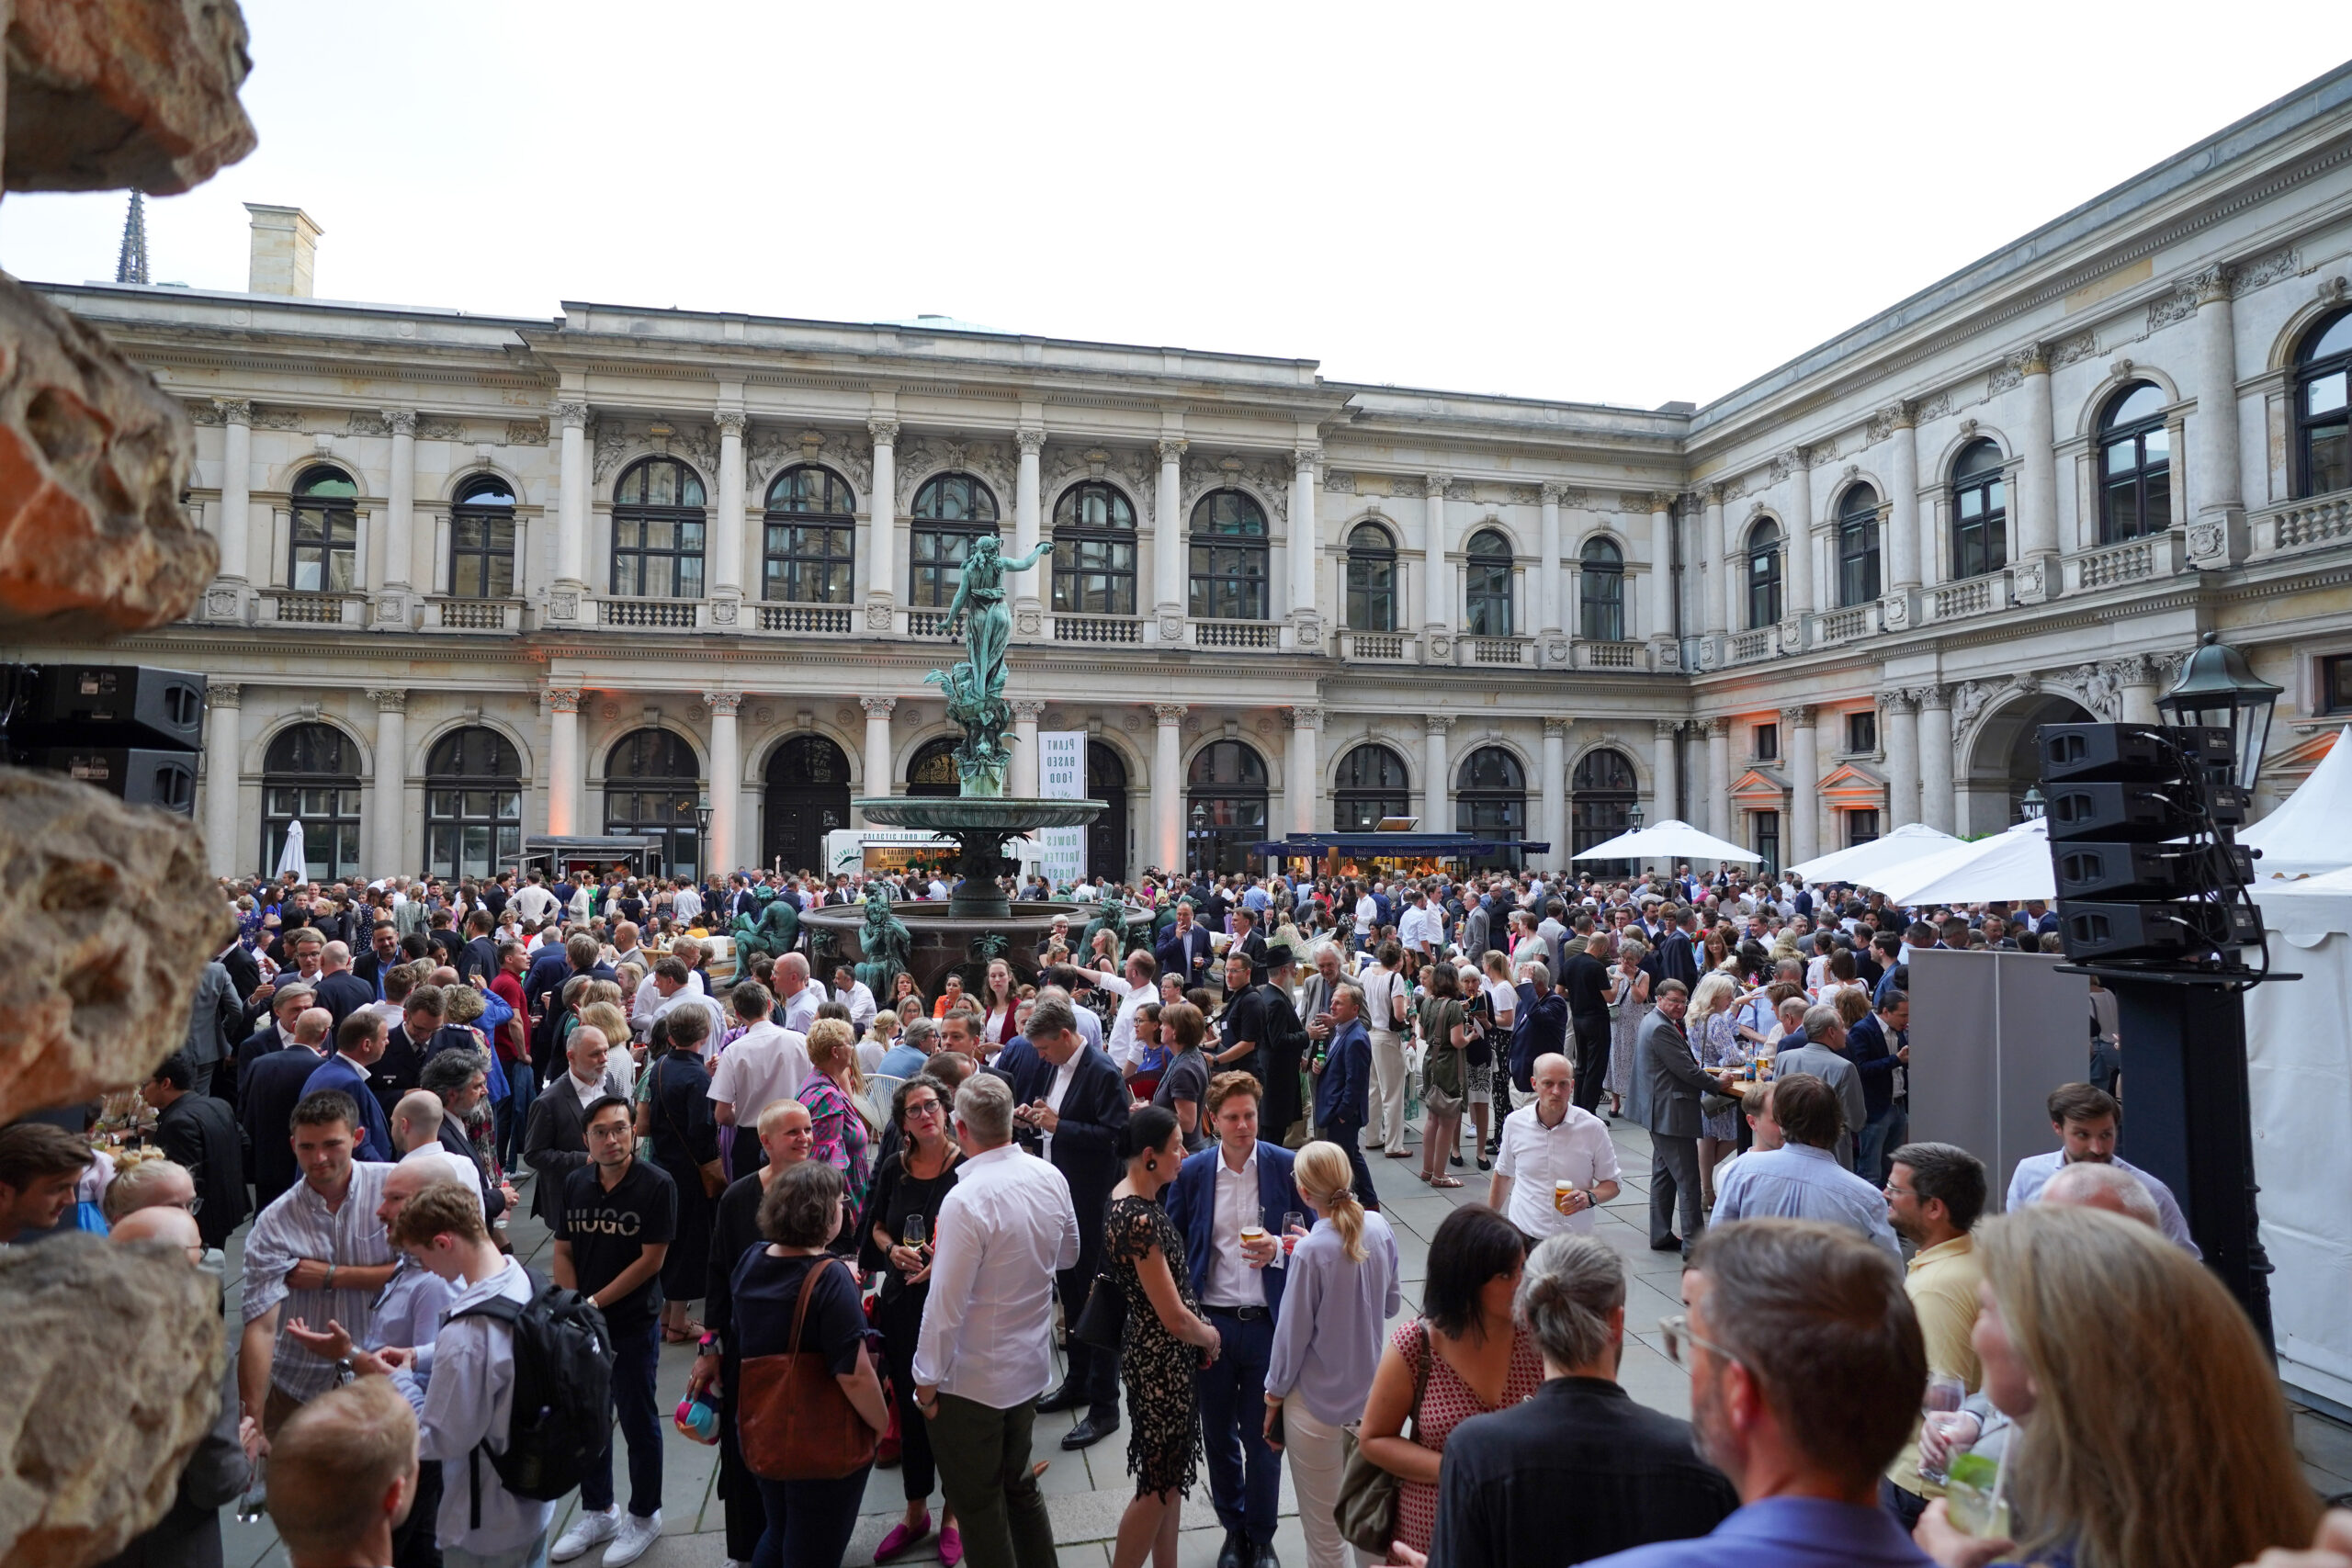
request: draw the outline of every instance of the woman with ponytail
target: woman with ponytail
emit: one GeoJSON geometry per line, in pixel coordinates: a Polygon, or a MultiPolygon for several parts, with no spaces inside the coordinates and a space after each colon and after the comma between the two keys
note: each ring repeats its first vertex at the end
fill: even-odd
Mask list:
{"type": "Polygon", "coordinates": [[[1266,1424],[1269,1445],[1287,1450],[1311,1568],[1345,1568],[1351,1560],[1334,1517],[1344,1463],[1340,1429],[1362,1415],[1380,1359],[1385,1322],[1400,1310],[1398,1256],[1393,1231],[1380,1213],[1366,1211],[1351,1189],[1353,1170],[1345,1149],[1330,1142],[1315,1140],[1299,1150],[1292,1173],[1301,1198],[1316,1217],[1310,1231],[1283,1238],[1291,1252],[1282,1312],[1277,1319],[1265,1382],[1266,1424]]]}

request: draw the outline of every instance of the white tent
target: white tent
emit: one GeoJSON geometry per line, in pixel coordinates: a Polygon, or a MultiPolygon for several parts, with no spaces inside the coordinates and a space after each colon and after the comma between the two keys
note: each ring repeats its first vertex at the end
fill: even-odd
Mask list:
{"type": "Polygon", "coordinates": [[[1877,888],[1899,905],[2055,899],[2054,876],[2044,822],[2036,819],[2018,824],[1999,836],[1957,844],[1883,874],[1877,888]]]}
{"type": "Polygon", "coordinates": [[[2348,725],[2305,781],[2268,815],[2236,833],[2236,842],[2263,852],[2256,863],[2257,877],[2264,885],[2278,877],[2313,875],[2352,864],[2352,836],[2346,833],[2344,824],[2352,818],[2352,747],[2344,743],[2352,728],[2348,725]]]}
{"type": "Polygon", "coordinates": [[[300,818],[288,822],[283,847],[273,873],[277,877],[291,872],[298,879],[308,877],[304,830],[300,818]]]}
{"type": "Polygon", "coordinates": [[[1670,819],[1616,837],[1571,857],[1577,861],[1600,860],[1666,861],[1702,863],[1723,861],[1755,863],[1763,858],[1758,854],[1679,821],[1670,819]]]}
{"type": "MultiPolygon", "coordinates": [[[[2275,1269],[2270,1287],[2280,1375],[2288,1385],[2342,1409],[2352,1406],[2352,1316],[2343,1309],[2352,1299],[2352,1211],[2342,1200],[2352,1184],[2352,1055],[2344,1025],[2352,1010],[2352,870],[2341,870],[2292,884],[2258,885],[2253,891],[2263,913],[2272,968],[2303,978],[2258,986],[2245,993],[2251,1109],[2262,1241],[2275,1269]]],[[[2289,804],[2320,782],[2317,773],[2289,804]]],[[[2345,750],[2340,745],[2322,764],[2322,772],[2345,750]]]]}
{"type": "Polygon", "coordinates": [[[1815,857],[1788,868],[1789,873],[1815,883],[1842,883],[1877,887],[1882,877],[1895,868],[1958,845],[1963,840],[1921,823],[1911,822],[1875,840],[1815,857]]]}

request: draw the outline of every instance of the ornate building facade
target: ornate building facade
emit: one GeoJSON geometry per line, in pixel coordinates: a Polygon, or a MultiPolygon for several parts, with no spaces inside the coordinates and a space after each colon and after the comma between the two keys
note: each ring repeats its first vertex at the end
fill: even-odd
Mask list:
{"type": "MultiPolygon", "coordinates": [[[[528,832],[661,832],[687,869],[707,796],[711,860],[802,866],[859,794],[937,789],[950,726],[925,673],[948,656],[944,610],[977,530],[1047,558],[1014,581],[1015,789],[1033,792],[1039,730],[1087,730],[1089,790],[1114,806],[1089,842],[1093,865],[1122,875],[1196,857],[1237,866],[1254,840],[1395,817],[1550,842],[1555,861],[1619,830],[1636,804],[1794,861],[1914,819],[1968,834],[2015,821],[2041,721],[2143,717],[2199,633],[2216,629],[2285,689],[2267,788],[2290,789],[2352,706],[2352,67],[2263,110],[1713,403],[1651,411],[1332,383],[1306,361],[1043,339],[929,319],[863,325],[569,302],[549,321],[307,299],[314,227],[294,209],[257,209],[252,293],[100,284],[44,289],[147,364],[199,423],[192,508],[220,542],[221,573],[192,619],[112,647],[104,657],[201,670],[213,683],[198,808],[221,873],[265,867],[297,816],[321,874],[482,871],[528,832]]],[[[9,659],[86,658],[86,648],[20,644],[9,659]]]]}

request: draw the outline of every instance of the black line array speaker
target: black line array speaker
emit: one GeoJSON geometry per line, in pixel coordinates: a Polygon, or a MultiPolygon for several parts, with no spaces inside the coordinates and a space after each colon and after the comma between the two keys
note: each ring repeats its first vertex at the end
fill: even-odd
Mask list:
{"type": "Polygon", "coordinates": [[[141,666],[88,664],[0,665],[0,732],[7,760],[20,766],[68,773],[131,804],[148,805],[186,816],[194,814],[198,760],[202,742],[206,678],[200,673],[141,666]]]}

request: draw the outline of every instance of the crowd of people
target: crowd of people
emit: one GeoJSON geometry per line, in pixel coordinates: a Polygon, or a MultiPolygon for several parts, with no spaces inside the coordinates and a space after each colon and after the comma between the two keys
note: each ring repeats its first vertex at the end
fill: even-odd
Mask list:
{"type": "MultiPolygon", "coordinates": [[[[1965,1148],[1909,1140],[1908,954],[1920,948],[2054,943],[2044,908],[1897,909],[1869,891],[1681,870],[1655,876],[1170,877],[1086,886],[1035,953],[872,988],[828,951],[734,948],[735,918],[860,898],[862,880],[745,873],[715,884],[612,876],[227,886],[239,931],[207,969],[187,1036],[134,1098],[0,1128],[0,1245],[83,1229],[183,1249],[202,1269],[244,1229],[220,1421],[132,1562],[181,1562],[266,1455],[268,1509],[297,1568],[529,1568],[585,1556],[625,1568],[662,1535],[664,1422],[716,1442],[729,1564],[838,1564],[877,1463],[899,1467],[905,1506],[875,1555],[1037,1568],[1056,1560],[1032,1431],[1039,1413],[1072,1412],[1066,1450],[1124,1434],[1134,1490],[1112,1549],[1116,1568],[1173,1568],[1188,1501],[1205,1489],[1224,1568],[1272,1568],[1285,1463],[1312,1567],[1709,1562],[2194,1568],[2352,1562],[2352,1529],[2303,1483],[2277,1382],[2243,1314],[2200,1263],[2174,1194],[2116,1156],[2121,1046],[2094,1007],[2084,1077],[2049,1094],[2054,1149],[2014,1168],[1997,1217],[1986,1167],[1965,1148]],[[1628,1260],[1594,1222],[1624,1191],[1614,1119],[1647,1132],[1650,1247],[1681,1255],[1679,1314],[1628,1324],[1628,1260]],[[1458,1190],[1477,1171],[1484,1201],[1444,1205],[1415,1292],[1385,1209],[1411,1186],[1458,1190]],[[1635,1404],[1617,1380],[1629,1336],[1645,1336],[1691,1375],[1689,1424],[1635,1404]],[[544,1278],[514,1258],[507,1233],[525,1203],[553,1241],[544,1278]],[[662,1345],[694,1345],[684,1386],[664,1386],[662,1345]]],[[[945,897],[944,882],[895,874],[893,897],[945,897]]]]}

